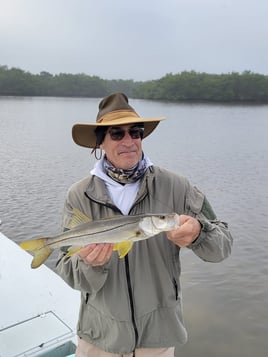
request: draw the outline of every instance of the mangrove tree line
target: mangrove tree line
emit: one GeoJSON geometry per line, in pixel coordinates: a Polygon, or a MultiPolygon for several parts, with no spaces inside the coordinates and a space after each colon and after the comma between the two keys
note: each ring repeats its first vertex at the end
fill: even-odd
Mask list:
{"type": "Polygon", "coordinates": [[[175,74],[170,73],[159,79],[148,81],[138,81],[117,79],[113,80],[103,79],[97,76],[91,76],[83,73],[77,74],[62,73],[53,75],[48,72],[43,71],[38,74],[33,74],[18,68],[9,68],[5,65],[0,67],[0,96],[39,96],[84,97],[103,97],[113,92],[120,91],[125,93],[132,98],[175,101],[199,101],[222,102],[245,102],[268,103],[268,76],[247,71],[240,73],[234,72],[226,74],[215,74],[201,73],[193,71],[185,71],[175,74]]]}

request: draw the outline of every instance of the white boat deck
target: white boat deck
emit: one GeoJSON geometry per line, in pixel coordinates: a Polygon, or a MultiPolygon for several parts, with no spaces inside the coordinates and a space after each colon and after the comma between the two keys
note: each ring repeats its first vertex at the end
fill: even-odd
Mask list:
{"type": "Polygon", "coordinates": [[[0,357],[35,356],[58,357],[66,356],[74,352],[76,339],[76,327],[80,300],[80,296],[79,292],[72,289],[55,273],[44,265],[37,269],[31,269],[30,265],[32,258],[30,254],[24,251],[15,243],[0,233],[0,357]]]}

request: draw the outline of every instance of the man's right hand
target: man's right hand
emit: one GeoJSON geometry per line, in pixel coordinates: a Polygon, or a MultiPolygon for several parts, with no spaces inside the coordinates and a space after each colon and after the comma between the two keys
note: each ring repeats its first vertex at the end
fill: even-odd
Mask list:
{"type": "Polygon", "coordinates": [[[108,262],[112,254],[113,250],[113,244],[105,243],[101,243],[99,244],[90,244],[86,246],[79,250],[78,254],[80,258],[84,261],[85,264],[93,266],[101,266],[108,262]]]}

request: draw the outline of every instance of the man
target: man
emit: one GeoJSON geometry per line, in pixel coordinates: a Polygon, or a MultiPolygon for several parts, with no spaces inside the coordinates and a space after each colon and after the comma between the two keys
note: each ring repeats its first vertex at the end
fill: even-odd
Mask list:
{"type": "Polygon", "coordinates": [[[179,249],[187,247],[203,260],[213,262],[223,261],[230,253],[233,240],[226,224],[218,220],[205,196],[186,179],[153,165],[149,158],[142,152],[142,139],[149,135],[164,118],[141,118],[129,104],[126,96],[121,93],[116,93],[103,99],[100,103],[96,123],[88,124],[76,124],[73,128],[73,139],[80,146],[92,148],[96,156],[97,149],[103,150],[105,154],[95,165],[89,176],[70,187],[65,204],[63,224],[66,229],[73,216],[73,208],[77,208],[93,220],[120,215],[135,215],[145,213],[164,213],[175,212],[180,215],[180,227],[174,231],[159,234],[154,238],[136,242],[130,251],[123,259],[119,259],[111,244],[92,244],[81,249],[75,256],[67,257],[63,251],[57,266],[59,274],[71,287],[81,291],[81,302],[78,326],[78,345],[76,356],[80,357],[115,356],[154,356],[169,357],[174,356],[174,344],[186,343],[187,335],[183,321],[181,302],[179,249]]]}

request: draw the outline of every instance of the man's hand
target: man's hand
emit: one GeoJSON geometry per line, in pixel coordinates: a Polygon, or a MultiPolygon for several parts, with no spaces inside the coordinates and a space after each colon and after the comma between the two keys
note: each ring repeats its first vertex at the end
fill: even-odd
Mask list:
{"type": "Polygon", "coordinates": [[[186,215],[180,215],[180,227],[175,230],[167,232],[167,238],[177,245],[182,248],[187,246],[191,244],[199,235],[201,230],[201,226],[200,222],[196,219],[190,216],[186,215]]]}
{"type": "Polygon", "coordinates": [[[101,266],[108,262],[112,254],[113,248],[113,244],[109,244],[107,243],[105,244],[102,243],[98,244],[90,244],[84,247],[77,253],[82,260],[83,260],[85,264],[93,266],[101,266]]]}

